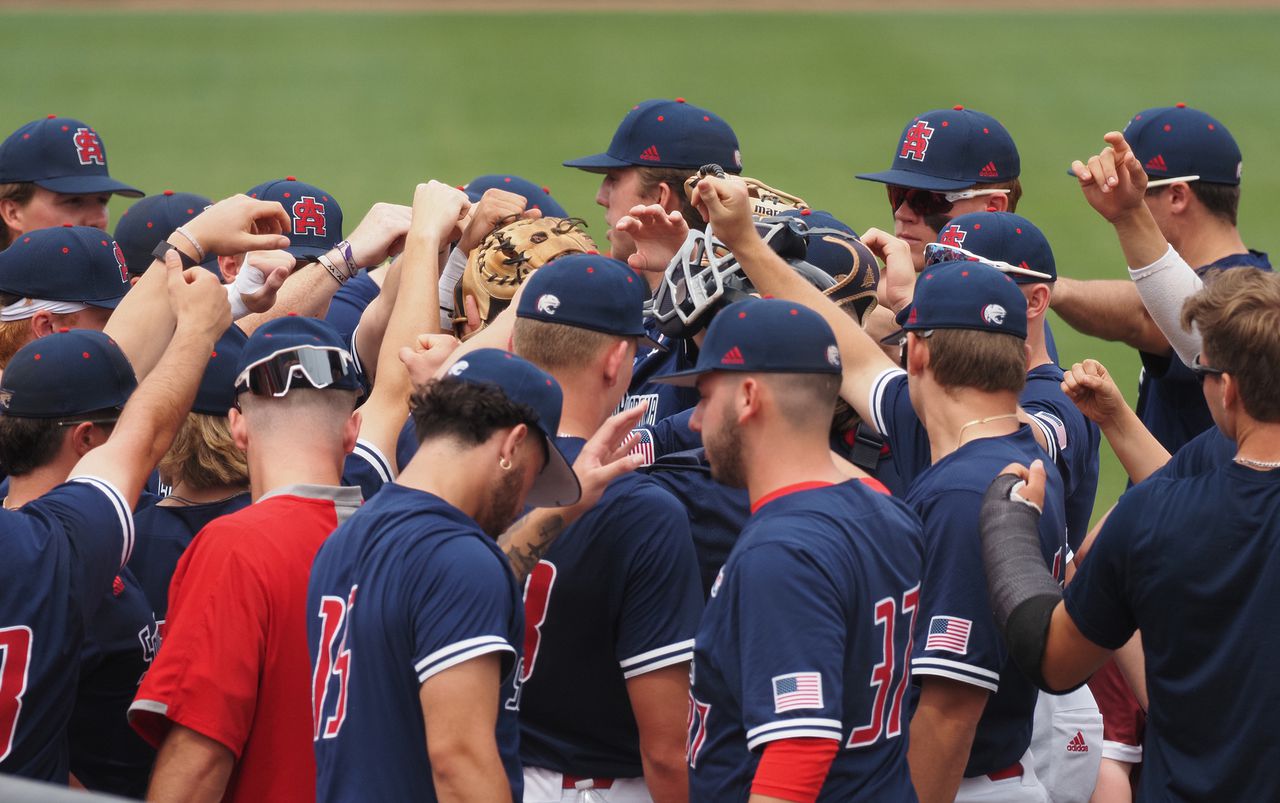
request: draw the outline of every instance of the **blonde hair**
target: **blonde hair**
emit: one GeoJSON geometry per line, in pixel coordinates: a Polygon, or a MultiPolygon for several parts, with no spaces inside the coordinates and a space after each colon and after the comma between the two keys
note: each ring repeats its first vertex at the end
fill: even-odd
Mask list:
{"type": "Polygon", "coordinates": [[[168,483],[173,485],[184,482],[196,488],[224,486],[245,486],[249,481],[246,455],[234,444],[227,418],[192,412],[188,414],[171,447],[159,464],[160,473],[168,483]]]}
{"type": "Polygon", "coordinates": [[[1244,408],[1252,418],[1265,422],[1280,422],[1280,378],[1276,375],[1280,362],[1280,275],[1255,269],[1237,268],[1220,272],[1216,271],[1206,276],[1205,287],[1186,301],[1182,311],[1182,325],[1189,330],[1193,324],[1199,328],[1205,349],[1210,353],[1213,366],[1230,374],[1236,382],[1244,408]]]}

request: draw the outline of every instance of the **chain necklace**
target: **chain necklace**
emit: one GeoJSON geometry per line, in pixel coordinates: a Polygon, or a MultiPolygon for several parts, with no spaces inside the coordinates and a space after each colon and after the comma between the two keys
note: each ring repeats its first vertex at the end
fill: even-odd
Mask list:
{"type": "Polygon", "coordinates": [[[183,506],[214,505],[226,502],[246,492],[247,491],[238,491],[230,495],[220,499],[203,502],[193,500],[171,493],[163,499],[165,500],[172,500],[179,503],[183,506]]]}
{"type": "Polygon", "coordinates": [[[1015,413],[1001,414],[973,420],[962,425],[959,430],[957,437],[957,448],[964,443],[963,438],[965,432],[969,427],[982,425],[999,420],[1018,417],[1016,411],[1015,413]]]}
{"type": "Polygon", "coordinates": [[[1265,469],[1271,469],[1280,468],[1280,461],[1261,461],[1239,456],[1233,458],[1235,463],[1251,467],[1265,469]]]}

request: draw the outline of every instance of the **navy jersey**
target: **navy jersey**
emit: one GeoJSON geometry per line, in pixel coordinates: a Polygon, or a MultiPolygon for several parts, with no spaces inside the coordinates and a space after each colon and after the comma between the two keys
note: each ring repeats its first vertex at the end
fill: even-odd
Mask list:
{"type": "Polygon", "coordinates": [[[1179,479],[1193,477],[1231,462],[1237,451],[1237,445],[1214,426],[1194,438],[1175,453],[1167,463],[1151,476],[1172,479],[1179,479]]]}
{"type": "MultiPolygon", "coordinates": [[[[525,646],[520,681],[520,753],[523,764],[583,777],[628,778],[643,775],[637,728],[625,683],[633,677],[692,660],[693,642],[703,604],[688,517],[676,499],[644,475],[628,474],[612,481],[597,504],[560,535],[528,577],[525,588],[525,646]]],[[[586,441],[562,436],[558,444],[568,460],[574,460],[586,441]]]]}
{"type": "MultiPolygon", "coordinates": [[[[992,480],[1010,463],[1026,464],[1044,456],[1028,425],[1009,435],[969,441],[919,475],[905,499],[924,522],[925,544],[924,585],[916,628],[912,672],[916,680],[932,675],[977,686],[993,693],[979,722],[964,775],[969,778],[1005,769],[1020,759],[1029,745],[1037,690],[1008,658],[1004,640],[992,614],[986,585],[978,523],[982,499],[992,480]]],[[[1042,552],[1048,567],[1061,582],[1066,555],[1066,535],[1062,481],[1053,462],[1045,462],[1048,484],[1039,529],[1042,552]]]]}
{"type": "Polygon", "coordinates": [[[1100,646],[1115,650],[1141,629],[1150,702],[1139,794],[1149,800],[1206,801],[1277,800],[1280,796],[1280,763],[1274,759],[1275,712],[1280,709],[1280,684],[1275,683],[1275,667],[1280,664],[1280,639],[1276,638],[1275,614],[1280,604],[1280,471],[1259,472],[1231,462],[1188,479],[1151,478],[1123,494],[1065,594],[1066,610],[1083,635],[1100,646]]]}
{"type": "MultiPolygon", "coordinates": [[[[1139,390],[1136,411],[1145,426],[1170,453],[1175,453],[1194,437],[1214,425],[1198,379],[1174,352],[1164,356],[1140,352],[1143,366],[1139,382],[1139,390]]],[[[1231,255],[1195,270],[1203,278],[1209,271],[1247,267],[1271,271],[1271,266],[1265,253],[1250,251],[1243,254],[1231,255]]]]}
{"type": "Polygon", "coordinates": [[[644,324],[647,334],[668,348],[667,352],[651,348],[643,354],[638,353],[634,363],[633,374],[627,397],[623,401],[620,409],[628,409],[642,402],[648,402],[648,408],[640,425],[651,425],[660,420],[696,406],[700,397],[696,388],[676,386],[651,382],[652,378],[692,368],[696,365],[698,350],[692,340],[668,337],[660,332],[652,319],[646,318],[644,324]]]}
{"type": "Polygon", "coordinates": [[[679,501],[688,515],[690,530],[701,577],[704,599],[708,597],[712,586],[747,521],[750,503],[749,496],[745,489],[730,488],[712,480],[703,448],[695,450],[664,455],[645,469],[649,476],[679,501]]]}
{"type": "Polygon", "coordinates": [[[126,567],[117,575],[88,624],[81,654],[80,675],[72,717],[68,727],[71,771],[87,789],[136,798],[143,798],[156,752],[128,725],[127,712],[159,645],[159,628],[145,592],[126,567]]]}
{"type": "Polygon", "coordinates": [[[324,319],[334,327],[345,342],[352,338],[364,311],[380,292],[380,287],[369,275],[367,270],[361,270],[340,288],[334,295],[324,319]]]}
{"type": "Polygon", "coordinates": [[[247,491],[224,500],[204,504],[173,506],[155,504],[160,500],[150,496],[140,503],[134,515],[137,538],[129,568],[146,597],[157,622],[163,623],[167,614],[170,581],[180,559],[196,534],[213,519],[241,510],[251,503],[251,494],[247,491]]]}
{"type": "Polygon", "coordinates": [[[659,457],[669,454],[694,450],[703,447],[701,435],[692,430],[689,423],[693,413],[693,407],[668,417],[657,420],[654,424],[646,428],[651,432],[654,446],[654,456],[659,457]]]}
{"type": "Polygon", "coordinates": [[[354,450],[345,456],[341,481],[342,486],[360,488],[363,499],[368,501],[386,484],[393,480],[394,472],[387,459],[378,448],[368,441],[357,440],[354,450]]]}
{"type": "Polygon", "coordinates": [[[904,497],[917,476],[929,466],[933,458],[927,432],[911,404],[906,372],[894,367],[884,371],[873,380],[869,402],[872,425],[888,444],[892,457],[895,476],[898,487],[888,486],[896,496],[904,497]]]}
{"type": "Polygon", "coordinates": [[[65,732],[74,704],[81,645],[87,628],[133,545],[133,523],[129,506],[120,492],[103,480],[77,476],[17,510],[0,510],[0,536],[4,544],[4,558],[0,563],[0,693],[0,772],[66,784],[68,777],[68,749],[65,732]]]}
{"type": "Polygon", "coordinates": [[[907,765],[905,694],[911,635],[919,603],[922,563],[921,523],[904,504],[854,479],[836,486],[797,485],[760,500],[712,591],[697,637],[692,691],[689,749],[691,799],[702,801],[746,801],[764,746],[777,739],[830,738],[840,745],[818,799],[836,801],[864,800],[915,801],[907,765]]]}
{"type": "Polygon", "coordinates": [[[396,444],[396,455],[397,465],[402,469],[407,466],[418,450],[420,444],[416,434],[416,429],[411,415],[402,428],[396,444]]]}
{"type": "Polygon", "coordinates": [[[1097,425],[1083,414],[1061,389],[1064,373],[1056,364],[1045,364],[1028,371],[1026,386],[1020,395],[1019,403],[1045,435],[1049,455],[1059,470],[1065,489],[1065,512],[1069,545],[1073,551],[1079,548],[1088,532],[1097,490],[1099,474],[1099,450],[1101,434],[1097,425]]]}
{"type": "MultiPolygon", "coordinates": [[[[335,531],[322,546],[313,564],[308,593],[308,638],[312,661],[314,743],[317,762],[317,796],[319,801],[436,800],[419,696],[420,686],[436,674],[458,664],[489,653],[499,653],[503,660],[502,701],[513,701],[524,629],[522,602],[506,557],[470,517],[433,495],[391,482],[335,531]]],[[[495,739],[517,801],[522,797],[523,779],[519,762],[517,713],[513,705],[500,705],[495,739]]]]}

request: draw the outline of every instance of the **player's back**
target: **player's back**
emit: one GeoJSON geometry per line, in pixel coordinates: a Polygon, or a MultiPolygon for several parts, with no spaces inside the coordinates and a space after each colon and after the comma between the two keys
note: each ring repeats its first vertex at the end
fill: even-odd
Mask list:
{"type": "MultiPolygon", "coordinates": [[[[673,496],[647,477],[630,473],[612,481],[597,505],[566,529],[531,572],[525,588],[526,634],[519,703],[522,763],[580,777],[633,778],[643,775],[638,731],[627,690],[627,680],[647,672],[690,661],[703,599],[687,513],[673,496]]],[[[561,447],[571,459],[582,449],[582,439],[560,438],[561,447]]]]}
{"type": "Polygon", "coordinates": [[[716,583],[697,635],[690,740],[691,791],[693,800],[746,801],[763,748],[776,739],[817,737],[838,740],[840,746],[818,799],[914,801],[907,763],[905,692],[910,684],[907,660],[920,587],[923,557],[920,521],[904,504],[854,479],[834,486],[802,487],[758,504],[716,583]]]}
{"type": "MultiPolygon", "coordinates": [[[[319,801],[436,800],[418,691],[425,677],[490,650],[503,653],[503,701],[514,695],[516,646],[523,635],[523,619],[515,584],[504,556],[470,517],[433,495],[390,482],[326,541],[313,564],[308,596],[308,638],[312,664],[312,707],[317,774],[317,797],[319,801]],[[481,627],[482,636],[467,630],[475,616],[502,624],[501,631],[481,627]],[[437,633],[444,646],[435,649],[421,647],[422,633],[437,633]],[[475,586],[488,588],[494,596],[478,600],[468,593],[475,586]]],[[[513,711],[500,706],[497,733],[499,749],[518,798],[521,780],[517,751],[518,729],[513,711]]]]}
{"type": "Polygon", "coordinates": [[[1209,472],[1181,480],[1154,478],[1125,493],[1078,574],[1086,583],[1068,588],[1068,610],[1084,635],[1102,646],[1114,647],[1135,626],[1142,632],[1150,703],[1142,786],[1148,800],[1275,800],[1280,798],[1280,762],[1275,761],[1275,714],[1280,711],[1280,686],[1274,681],[1280,655],[1275,618],[1280,602],[1280,470],[1258,471],[1231,462],[1209,472]],[[1105,621],[1093,612],[1106,609],[1105,621]]]}
{"type": "Polygon", "coordinates": [[[978,724],[965,773],[965,778],[1000,771],[1020,761],[1030,741],[1036,689],[1009,659],[987,598],[978,524],[982,498],[993,479],[1010,463],[1028,464],[1037,459],[1044,460],[1048,484],[1039,532],[1043,557],[1057,580],[1062,580],[1066,548],[1063,482],[1054,464],[1048,460],[1027,425],[1008,436],[974,439],[930,466],[913,482],[906,499],[925,523],[925,572],[912,671],[917,679],[933,675],[968,683],[993,692],[978,724]]]}
{"type": "Polygon", "coordinates": [[[122,497],[103,483],[71,481],[16,510],[0,510],[0,536],[4,543],[4,558],[0,563],[0,772],[65,783],[68,771],[68,751],[65,733],[76,696],[81,647],[87,622],[92,618],[132,544],[132,521],[122,497]]]}

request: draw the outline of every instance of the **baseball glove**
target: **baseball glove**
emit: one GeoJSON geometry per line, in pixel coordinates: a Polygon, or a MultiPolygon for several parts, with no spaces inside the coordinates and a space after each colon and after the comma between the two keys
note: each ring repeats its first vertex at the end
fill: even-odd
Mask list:
{"type": "MultiPolygon", "coordinates": [[[[757,219],[779,215],[788,210],[810,208],[803,199],[772,187],[756,179],[745,176],[740,176],[747,186],[752,205],[752,213],[757,219]]],[[[685,181],[685,191],[692,204],[694,187],[701,178],[710,175],[723,178],[727,175],[719,165],[709,164],[702,167],[685,181]]]]}
{"type": "Polygon", "coordinates": [[[596,252],[596,245],[583,230],[586,222],[576,218],[543,217],[535,219],[520,218],[496,227],[470,254],[462,279],[456,286],[453,325],[456,334],[464,340],[475,332],[465,332],[467,324],[465,296],[473,296],[483,327],[487,325],[508,306],[516,291],[532,271],[564,254],[596,252]]]}

